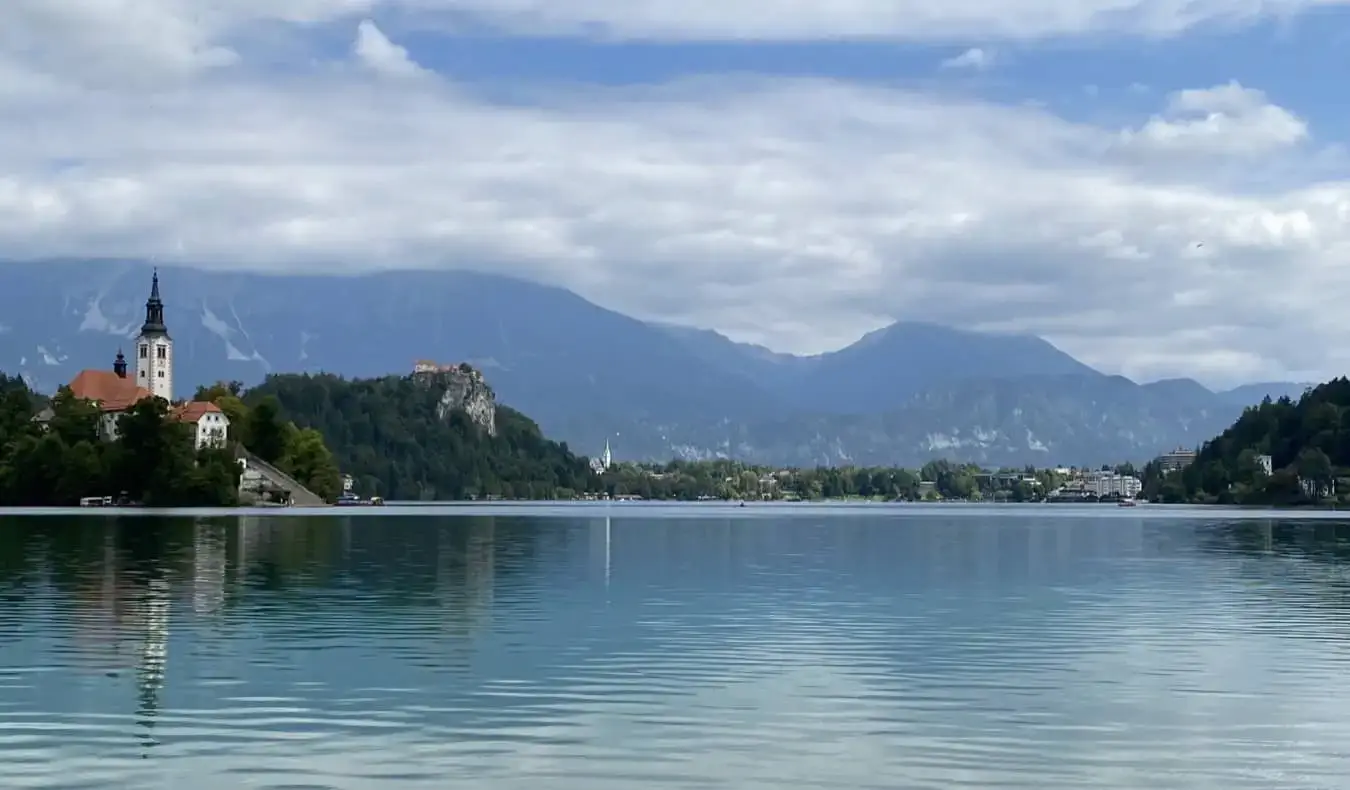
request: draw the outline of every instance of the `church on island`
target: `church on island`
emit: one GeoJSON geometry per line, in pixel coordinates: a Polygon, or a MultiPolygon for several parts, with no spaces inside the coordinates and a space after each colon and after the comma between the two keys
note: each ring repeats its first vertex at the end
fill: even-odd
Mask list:
{"type": "Polygon", "coordinates": [[[612,456],[609,442],[607,438],[603,453],[600,458],[592,459],[590,465],[593,472],[597,474],[601,474],[609,470],[612,465],[612,456]]]}
{"type": "MultiPolygon", "coordinates": [[[[214,403],[198,401],[175,401],[173,395],[173,343],[164,320],[164,304],[160,295],[157,269],[153,276],[150,296],[146,303],[145,321],[135,341],[135,371],[132,377],[123,351],[119,348],[111,370],[86,369],[77,374],[68,385],[73,396],[95,403],[102,412],[102,434],[107,441],[117,438],[120,417],[144,398],[158,397],[170,404],[170,418],[192,426],[194,447],[224,446],[229,426],[228,418],[214,403]]],[[[44,423],[52,415],[48,408],[37,418],[44,423]]]]}

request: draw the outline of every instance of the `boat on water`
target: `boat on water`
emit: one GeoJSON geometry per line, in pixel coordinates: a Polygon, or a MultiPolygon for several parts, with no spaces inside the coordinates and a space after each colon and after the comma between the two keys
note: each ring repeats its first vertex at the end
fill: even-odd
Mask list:
{"type": "Polygon", "coordinates": [[[1123,507],[1133,507],[1137,506],[1138,502],[1132,498],[1125,498],[1118,501],[1118,506],[1123,507]]]}
{"type": "Polygon", "coordinates": [[[334,504],[339,507],[366,506],[381,506],[385,503],[382,497],[376,496],[366,499],[361,497],[354,492],[354,478],[350,475],[342,475],[343,489],[334,504]]]}
{"type": "Polygon", "coordinates": [[[367,499],[345,492],[334,502],[334,505],[339,507],[374,506],[382,506],[384,502],[383,498],[378,496],[367,499]]]}

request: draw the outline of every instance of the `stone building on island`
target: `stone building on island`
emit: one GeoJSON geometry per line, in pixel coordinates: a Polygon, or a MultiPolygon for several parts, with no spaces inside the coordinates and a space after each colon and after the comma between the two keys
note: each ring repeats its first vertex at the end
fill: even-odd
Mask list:
{"type": "MultiPolygon", "coordinates": [[[[129,364],[119,348],[111,370],[86,369],[78,373],[68,385],[73,396],[94,403],[103,414],[101,428],[104,440],[117,439],[119,418],[144,398],[158,397],[170,403],[170,418],[192,425],[195,448],[225,445],[229,424],[227,416],[214,403],[194,401],[175,401],[173,395],[173,340],[168,333],[156,270],[153,276],[150,296],[146,303],[145,321],[135,341],[135,376],[129,376],[129,364]]],[[[34,419],[46,423],[53,414],[48,407],[34,419]]]]}
{"type": "Polygon", "coordinates": [[[195,448],[199,450],[210,446],[221,447],[226,443],[229,424],[229,419],[215,403],[203,401],[192,401],[173,408],[170,413],[173,418],[180,422],[187,423],[191,428],[195,448]]]}

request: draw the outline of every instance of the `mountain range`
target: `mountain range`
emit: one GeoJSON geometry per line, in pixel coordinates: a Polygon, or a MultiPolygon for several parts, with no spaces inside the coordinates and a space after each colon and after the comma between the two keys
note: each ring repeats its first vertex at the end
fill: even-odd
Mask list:
{"type": "MultiPolygon", "coordinates": [[[[482,369],[501,400],[537,420],[546,433],[585,454],[596,455],[608,438],[618,459],[708,458],[722,456],[783,465],[884,464],[917,465],[937,457],[991,465],[1093,464],[1146,459],[1178,445],[1194,446],[1218,433],[1263,396],[1299,395],[1307,384],[1271,381],[1216,393],[1187,378],[1143,384],[1098,372],[1035,336],[982,333],[906,321],[875,331],[842,350],[813,356],[795,356],[733,341],[714,331],[644,322],[595,305],[568,291],[501,276],[455,271],[400,271],[361,275],[275,275],[174,268],[160,271],[166,318],[175,346],[175,391],[188,396],[196,386],[224,379],[255,383],[271,372],[327,371],[357,378],[407,372],[417,359],[469,363],[482,369]]],[[[143,319],[152,267],[136,261],[3,262],[5,288],[0,289],[0,371],[20,373],[38,390],[52,391],[81,369],[109,367],[119,347],[128,348],[143,319]]]]}

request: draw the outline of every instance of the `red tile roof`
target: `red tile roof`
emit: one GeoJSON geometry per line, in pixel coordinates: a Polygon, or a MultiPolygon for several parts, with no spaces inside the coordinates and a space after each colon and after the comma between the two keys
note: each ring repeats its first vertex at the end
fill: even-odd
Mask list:
{"type": "Polygon", "coordinates": [[[172,413],[173,419],[183,422],[197,423],[204,415],[212,413],[223,413],[221,409],[214,403],[206,401],[192,401],[175,408],[172,413]]]}
{"type": "Polygon", "coordinates": [[[69,383],[69,388],[75,397],[96,402],[102,411],[109,412],[124,411],[144,398],[151,397],[152,393],[145,388],[137,386],[134,380],[120,377],[111,371],[101,370],[83,370],[69,383]]]}

